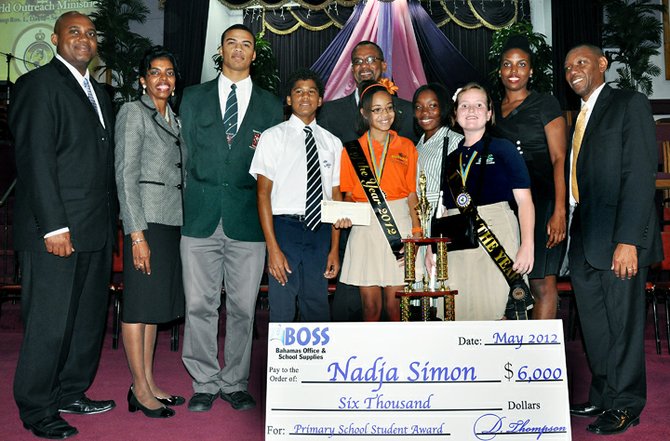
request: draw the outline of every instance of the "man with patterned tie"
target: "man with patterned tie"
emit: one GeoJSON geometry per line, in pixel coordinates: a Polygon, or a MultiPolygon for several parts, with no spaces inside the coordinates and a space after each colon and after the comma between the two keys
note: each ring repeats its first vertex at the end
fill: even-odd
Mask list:
{"type": "Polygon", "coordinates": [[[184,194],[184,222],[181,246],[186,303],[186,319],[182,359],[193,380],[194,394],[187,405],[190,411],[208,411],[219,396],[237,410],[255,408],[255,400],[247,391],[256,300],[265,262],[265,245],[259,221],[256,200],[256,182],[247,172],[262,131],[282,121],[282,107],[278,98],[254,84],[250,77],[250,66],[256,55],[254,35],[244,25],[233,25],[223,32],[221,40],[222,73],[217,79],[186,89],[181,106],[183,136],[190,152],[184,194]],[[220,367],[218,359],[218,327],[222,280],[225,284],[226,326],[224,348],[224,368],[220,367]]]}
{"type": "Polygon", "coordinates": [[[604,75],[609,63],[599,47],[581,44],[570,51],[565,60],[565,77],[570,86],[582,99],[582,110],[577,119],[572,139],[570,160],[566,162],[566,177],[572,214],[569,249],[569,269],[577,303],[586,350],[592,375],[588,402],[571,405],[571,413],[576,416],[598,418],[586,428],[591,432],[604,435],[620,433],[639,423],[639,416],[646,402],[645,356],[644,352],[645,284],[649,266],[663,259],[658,222],[654,201],[657,154],[654,123],[649,102],[641,93],[610,88],[604,81],[604,75]]]}
{"type": "Polygon", "coordinates": [[[92,401],[84,394],[93,381],[98,364],[106,319],[111,257],[116,228],[117,206],[113,166],[113,148],[114,115],[111,101],[102,87],[90,77],[87,67],[97,50],[96,28],[88,17],[77,12],[66,12],[57,19],[51,39],[57,48],[57,55],[51,62],[20,77],[17,82],[9,115],[9,125],[15,140],[17,179],[14,230],[14,246],[18,252],[22,274],[22,314],[25,331],[14,382],[14,395],[24,426],[37,436],[52,439],[65,439],[78,431],[61,418],[60,413],[94,414],[112,410],[114,401],[92,401]]]}
{"type": "Polygon", "coordinates": [[[340,161],[342,145],[339,139],[318,125],[315,119],[316,113],[321,104],[324,87],[318,74],[304,68],[293,73],[288,81],[289,92],[286,99],[292,110],[290,119],[267,130],[262,134],[249,171],[258,181],[258,202],[259,216],[267,244],[268,254],[270,320],[274,322],[292,322],[296,316],[296,297],[299,305],[299,320],[305,322],[330,321],[328,298],[327,280],[335,277],[339,270],[339,228],[351,226],[348,220],[337,221],[336,228],[320,222],[321,200],[343,200],[339,188],[340,161]]]}

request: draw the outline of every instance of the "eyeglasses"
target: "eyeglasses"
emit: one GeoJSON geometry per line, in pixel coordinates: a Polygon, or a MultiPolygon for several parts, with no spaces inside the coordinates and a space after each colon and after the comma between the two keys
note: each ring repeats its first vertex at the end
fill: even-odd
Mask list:
{"type": "Polygon", "coordinates": [[[383,61],[383,58],[372,56],[368,56],[364,58],[354,58],[352,61],[352,65],[361,66],[359,65],[367,64],[369,65],[377,61],[383,61]]]}
{"type": "Polygon", "coordinates": [[[370,109],[369,111],[375,115],[380,115],[384,112],[389,114],[394,113],[395,113],[395,109],[393,105],[390,105],[386,107],[378,107],[370,109]]]}

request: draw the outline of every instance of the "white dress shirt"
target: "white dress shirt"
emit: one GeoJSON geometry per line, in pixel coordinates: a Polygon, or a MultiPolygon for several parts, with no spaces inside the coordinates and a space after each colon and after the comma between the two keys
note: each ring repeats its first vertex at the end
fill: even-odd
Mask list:
{"type": "MultiPolygon", "coordinates": [[[[307,171],[304,124],[297,116],[293,115],[288,120],[264,131],[261,136],[254,155],[249,172],[256,180],[259,173],[273,182],[271,196],[272,214],[277,215],[283,214],[298,215],[305,215],[307,171]]],[[[313,135],[317,145],[319,159],[324,200],[332,200],[332,187],[340,185],[340,164],[342,149],[342,143],[337,137],[321,127],[313,120],[309,125],[312,129],[313,135]]]]}
{"type": "MultiPolygon", "coordinates": [[[[251,95],[252,85],[251,77],[248,76],[244,79],[235,83],[236,85],[236,95],[238,112],[237,127],[238,132],[248,107],[251,95]]],[[[225,115],[226,101],[231,90],[231,86],[233,82],[222,74],[220,73],[218,83],[218,90],[222,119],[225,115]]]]}
{"type": "Polygon", "coordinates": [[[86,88],[84,86],[84,79],[86,78],[91,86],[90,85],[91,92],[96,103],[96,108],[98,115],[98,117],[103,127],[105,127],[104,120],[101,111],[101,107],[98,99],[94,89],[91,83],[90,75],[88,70],[86,70],[84,75],[82,76],[80,72],[76,68],[70,64],[57,53],[56,58],[59,60],[64,63],[64,64],[72,74],[78,82],[85,94],[87,94],[86,88]]]}

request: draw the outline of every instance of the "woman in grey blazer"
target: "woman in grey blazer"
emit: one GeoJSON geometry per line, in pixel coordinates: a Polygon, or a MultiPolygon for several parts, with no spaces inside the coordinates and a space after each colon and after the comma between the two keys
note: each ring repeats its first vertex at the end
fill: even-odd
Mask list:
{"type": "Polygon", "coordinates": [[[168,406],[183,404],[185,398],[168,394],[156,384],[152,373],[157,324],[172,321],[184,315],[184,299],[179,248],[180,227],[183,223],[182,194],[185,152],[179,123],[168,102],[174,92],[177,76],[176,60],[172,54],[159,45],[148,50],[140,65],[139,72],[143,94],[140,100],[124,104],[117,115],[115,131],[115,158],[116,176],[124,234],[124,294],[122,318],[122,334],[126,354],[133,379],[128,395],[129,412],[140,410],[148,417],[165,418],[175,415],[168,406]]]}

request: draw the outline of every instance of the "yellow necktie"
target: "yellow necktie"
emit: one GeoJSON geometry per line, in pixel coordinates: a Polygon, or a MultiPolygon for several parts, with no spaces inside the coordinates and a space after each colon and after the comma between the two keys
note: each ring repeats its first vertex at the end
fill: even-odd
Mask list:
{"type": "Polygon", "coordinates": [[[571,172],[571,188],[573,196],[576,202],[579,202],[579,192],[577,182],[577,178],[576,167],[579,154],[586,125],[586,116],[588,109],[586,105],[583,104],[576,120],[574,134],[573,132],[572,147],[573,154],[571,172]]]}

